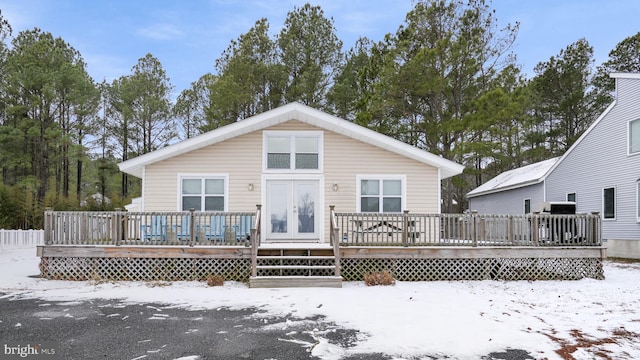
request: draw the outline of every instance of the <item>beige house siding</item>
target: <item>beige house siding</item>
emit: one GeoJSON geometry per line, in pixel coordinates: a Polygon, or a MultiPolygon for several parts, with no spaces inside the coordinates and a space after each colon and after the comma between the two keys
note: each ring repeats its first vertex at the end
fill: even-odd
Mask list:
{"type": "Polygon", "coordinates": [[[145,167],[144,206],[145,211],[179,211],[178,188],[178,174],[224,174],[229,176],[228,211],[254,211],[256,204],[260,204],[260,178],[262,166],[262,133],[253,133],[244,135],[163,161],[145,167]],[[254,190],[249,192],[248,187],[250,183],[254,185],[254,190]]]}
{"type": "MultiPolygon", "coordinates": [[[[324,228],[324,234],[328,234],[329,205],[336,205],[336,212],[355,212],[357,207],[357,196],[356,191],[358,175],[406,175],[406,209],[413,213],[435,213],[439,211],[439,188],[438,169],[425,164],[368,144],[297,121],[289,121],[264,130],[291,131],[323,131],[324,135],[324,228]],[[338,184],[338,191],[333,191],[333,184],[338,184]]],[[[253,211],[256,204],[262,203],[261,188],[263,178],[262,169],[262,131],[244,135],[145,167],[144,211],[179,211],[178,190],[178,174],[227,174],[229,179],[228,211],[253,211]],[[250,183],[254,185],[254,191],[247,190],[250,183]]],[[[296,174],[291,174],[292,180],[296,174]]]]}

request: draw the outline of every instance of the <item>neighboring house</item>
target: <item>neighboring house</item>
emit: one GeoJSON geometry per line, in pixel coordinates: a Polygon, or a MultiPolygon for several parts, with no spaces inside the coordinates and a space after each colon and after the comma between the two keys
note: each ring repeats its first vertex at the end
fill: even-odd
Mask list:
{"type": "Polygon", "coordinates": [[[256,204],[262,204],[262,241],[310,241],[327,242],[329,227],[329,205],[335,205],[337,212],[400,212],[408,210],[414,213],[440,213],[441,180],[462,173],[463,166],[355,124],[298,103],[292,103],[118,164],[120,171],[142,178],[142,195],[130,209],[148,212],[183,211],[193,208],[198,211],[255,211],[256,204]]]}
{"type": "Polygon", "coordinates": [[[505,172],[493,178],[467,194],[469,201],[469,209],[478,211],[479,213],[490,214],[525,214],[541,210],[542,205],[545,200],[545,176],[549,169],[561,158],[557,157],[525,166],[505,172]]]}
{"type": "Polygon", "coordinates": [[[575,201],[577,213],[599,212],[603,218],[602,227],[603,239],[607,240],[608,255],[614,257],[640,258],[640,74],[615,73],[610,76],[616,79],[616,96],[614,101],[594,122],[561,158],[548,160],[504,173],[467,194],[470,210],[477,210],[482,213],[520,214],[540,209],[542,202],[561,201],[575,201]],[[509,181],[510,174],[517,174],[518,181],[509,181]]]}

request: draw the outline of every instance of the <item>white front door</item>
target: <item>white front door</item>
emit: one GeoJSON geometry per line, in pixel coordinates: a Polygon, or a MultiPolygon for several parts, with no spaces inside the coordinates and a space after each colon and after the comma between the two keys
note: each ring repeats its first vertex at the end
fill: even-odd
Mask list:
{"type": "Polygon", "coordinates": [[[318,210],[319,202],[319,181],[315,180],[267,180],[266,185],[267,189],[266,208],[266,240],[319,240],[319,222],[320,218],[318,210]]]}

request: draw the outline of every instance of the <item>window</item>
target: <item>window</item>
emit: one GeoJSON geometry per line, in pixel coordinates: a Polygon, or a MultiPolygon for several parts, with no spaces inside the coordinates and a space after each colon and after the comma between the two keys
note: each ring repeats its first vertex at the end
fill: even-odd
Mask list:
{"type": "Polygon", "coordinates": [[[528,214],[531,213],[531,199],[524,199],[524,214],[528,214]]]}
{"type": "Polygon", "coordinates": [[[265,132],[266,156],[266,169],[279,170],[316,170],[320,169],[320,159],[321,137],[319,132],[296,132],[292,133],[280,132],[265,132]]]}
{"type": "Polygon", "coordinates": [[[182,177],[180,181],[180,207],[182,211],[187,211],[192,208],[198,211],[224,211],[225,207],[226,177],[182,177]]]}
{"type": "Polygon", "coordinates": [[[569,202],[576,202],[576,193],[567,193],[566,200],[569,202]]]}
{"type": "Polygon", "coordinates": [[[615,219],[615,188],[611,187],[612,188],[603,188],[603,219],[615,219]]]}
{"type": "Polygon", "coordinates": [[[629,144],[629,154],[633,154],[640,153],[640,118],[629,122],[629,130],[628,128],[629,138],[628,140],[629,144]]]}
{"type": "Polygon", "coordinates": [[[404,196],[404,178],[398,177],[359,177],[358,182],[358,188],[359,196],[358,203],[359,211],[364,212],[401,212],[403,208],[404,196]]]}

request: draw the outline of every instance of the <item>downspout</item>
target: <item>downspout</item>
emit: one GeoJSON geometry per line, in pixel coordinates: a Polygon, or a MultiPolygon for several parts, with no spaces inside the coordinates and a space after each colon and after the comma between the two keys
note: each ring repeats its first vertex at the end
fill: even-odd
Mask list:
{"type": "Polygon", "coordinates": [[[437,201],[438,211],[437,209],[439,215],[440,214],[442,213],[441,207],[442,209],[442,195],[441,190],[442,192],[441,185],[441,180],[442,182],[441,173],[441,168],[438,168],[437,177],[438,175],[438,182],[437,180],[438,186],[438,193],[437,191],[438,197],[437,201]]]}
{"type": "Polygon", "coordinates": [[[143,212],[145,211],[145,192],[146,180],[145,182],[146,174],[146,166],[143,166],[142,169],[142,176],[141,195],[141,202],[140,211],[143,212]]]}

